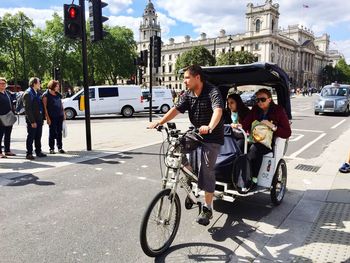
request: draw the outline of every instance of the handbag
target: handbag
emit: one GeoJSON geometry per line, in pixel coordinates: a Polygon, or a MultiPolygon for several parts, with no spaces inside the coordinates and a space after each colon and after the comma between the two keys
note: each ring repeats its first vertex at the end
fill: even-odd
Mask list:
{"type": "Polygon", "coordinates": [[[9,111],[8,113],[4,115],[0,115],[0,120],[2,124],[2,125],[7,127],[9,126],[13,126],[13,124],[17,121],[17,117],[15,115],[12,111],[9,111]]]}
{"type": "Polygon", "coordinates": [[[250,136],[250,140],[256,143],[260,143],[266,146],[267,148],[272,149],[271,143],[272,145],[273,132],[269,127],[262,123],[256,120],[252,123],[252,127],[250,136]]]}
{"type": "Polygon", "coordinates": [[[62,126],[62,134],[63,138],[66,138],[67,136],[67,128],[66,121],[63,121],[62,126]]]}

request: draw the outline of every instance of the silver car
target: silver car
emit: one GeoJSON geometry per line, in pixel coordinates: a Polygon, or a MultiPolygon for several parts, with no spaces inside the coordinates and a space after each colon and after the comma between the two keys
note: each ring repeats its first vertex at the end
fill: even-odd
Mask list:
{"type": "Polygon", "coordinates": [[[319,98],[315,101],[314,110],[315,115],[318,115],[320,113],[342,113],[347,116],[349,115],[350,101],[350,85],[347,85],[334,83],[330,85],[323,87],[319,95],[319,98]]]}

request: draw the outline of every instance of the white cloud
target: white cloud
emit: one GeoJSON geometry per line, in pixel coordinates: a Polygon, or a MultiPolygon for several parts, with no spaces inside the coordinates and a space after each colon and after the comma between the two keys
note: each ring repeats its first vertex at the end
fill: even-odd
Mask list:
{"type": "Polygon", "coordinates": [[[109,16],[109,20],[106,23],[110,25],[111,26],[124,26],[131,29],[133,31],[135,40],[138,40],[139,38],[139,31],[140,23],[141,19],[139,18],[132,17],[128,16],[109,16]]]}
{"type": "Polygon", "coordinates": [[[338,51],[343,54],[346,60],[347,64],[350,64],[350,38],[349,40],[337,41],[335,41],[331,42],[330,48],[338,51]]]}
{"type": "Polygon", "coordinates": [[[37,27],[44,28],[47,20],[51,20],[53,15],[55,11],[56,12],[61,16],[63,16],[63,8],[55,7],[53,7],[49,9],[45,9],[25,8],[10,8],[6,9],[4,8],[0,8],[0,16],[2,16],[6,13],[9,13],[13,15],[19,12],[20,11],[24,13],[25,15],[33,20],[33,22],[37,27]]]}
{"type": "Polygon", "coordinates": [[[104,1],[109,5],[107,7],[112,15],[113,13],[114,15],[119,13],[125,9],[127,9],[131,4],[132,6],[133,1],[131,0],[108,0],[104,1]]]}
{"type": "Polygon", "coordinates": [[[126,10],[127,14],[131,14],[135,11],[131,8],[129,8],[126,10]]]}
{"type": "MultiPolygon", "coordinates": [[[[170,30],[171,26],[175,26],[176,25],[176,21],[173,19],[160,12],[157,12],[158,18],[158,22],[160,22],[161,28],[162,39],[163,38],[168,38],[170,33],[170,30]]],[[[141,17],[140,20],[141,22],[141,17]]]]}

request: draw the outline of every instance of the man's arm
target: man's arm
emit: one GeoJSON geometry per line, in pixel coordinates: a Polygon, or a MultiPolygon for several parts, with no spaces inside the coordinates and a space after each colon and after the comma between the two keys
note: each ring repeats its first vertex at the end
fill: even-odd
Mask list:
{"type": "Polygon", "coordinates": [[[159,121],[153,122],[147,127],[151,129],[158,127],[156,126],[162,125],[176,117],[180,112],[174,107],[170,109],[159,121]]]}
{"type": "Polygon", "coordinates": [[[31,97],[32,95],[28,92],[27,91],[24,95],[23,100],[24,98],[24,103],[25,113],[30,123],[32,124],[36,123],[35,118],[33,112],[33,101],[31,97]]]}

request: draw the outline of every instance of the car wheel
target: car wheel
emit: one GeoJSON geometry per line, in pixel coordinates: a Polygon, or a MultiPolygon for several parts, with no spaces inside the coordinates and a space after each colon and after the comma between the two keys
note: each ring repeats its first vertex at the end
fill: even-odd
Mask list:
{"type": "Polygon", "coordinates": [[[319,112],[315,111],[314,112],[315,115],[319,115],[319,112]]]}
{"type": "Polygon", "coordinates": [[[160,111],[160,112],[164,114],[168,112],[170,110],[170,106],[165,104],[161,106],[160,111]]]}
{"type": "Polygon", "coordinates": [[[74,109],[69,108],[65,109],[66,120],[67,119],[68,120],[74,119],[76,117],[76,113],[74,109]]]}
{"type": "Polygon", "coordinates": [[[134,112],[133,108],[130,106],[126,106],[124,107],[123,107],[122,111],[122,115],[125,117],[132,117],[134,112]]]}

